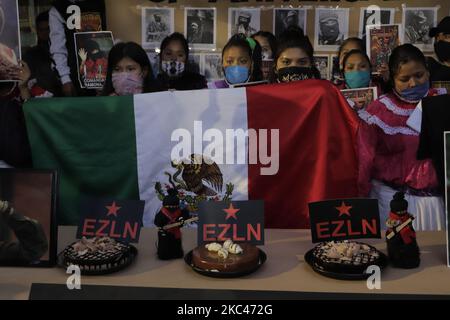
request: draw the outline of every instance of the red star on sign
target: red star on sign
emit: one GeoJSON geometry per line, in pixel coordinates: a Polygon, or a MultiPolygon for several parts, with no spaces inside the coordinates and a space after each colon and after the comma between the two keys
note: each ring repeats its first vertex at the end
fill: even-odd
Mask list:
{"type": "Polygon", "coordinates": [[[114,215],[116,218],[117,216],[117,212],[122,208],[117,206],[115,201],[114,201],[111,206],[106,206],[106,207],[108,210],[107,216],[114,215]]]}
{"type": "Polygon", "coordinates": [[[345,202],[342,202],[341,206],[340,207],[336,207],[336,208],[339,212],[339,217],[343,215],[348,215],[350,218],[350,214],[349,210],[353,207],[351,206],[347,206],[346,207],[345,202]]]}
{"type": "Polygon", "coordinates": [[[232,217],[236,220],[237,220],[236,213],[241,210],[240,209],[236,209],[234,208],[232,203],[231,203],[229,208],[227,209],[223,209],[223,211],[227,213],[226,220],[227,220],[232,217]]]}

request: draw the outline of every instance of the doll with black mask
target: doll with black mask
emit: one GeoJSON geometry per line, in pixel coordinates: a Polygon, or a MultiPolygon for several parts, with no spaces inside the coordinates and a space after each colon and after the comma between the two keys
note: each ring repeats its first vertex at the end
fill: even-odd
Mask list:
{"type": "MultiPolygon", "coordinates": [[[[433,57],[428,58],[428,63],[430,71],[430,79],[432,83],[446,81],[450,81],[450,16],[448,16],[441,20],[437,27],[430,29],[429,36],[435,38],[434,50],[439,61],[436,61],[433,57]]],[[[438,87],[435,84],[434,87],[438,87]]]]}
{"type": "Polygon", "coordinates": [[[390,261],[393,266],[399,268],[409,269],[418,267],[420,263],[420,253],[416,238],[416,233],[412,225],[414,218],[412,215],[407,212],[408,203],[404,198],[404,193],[400,192],[397,192],[390,203],[391,211],[386,222],[387,229],[386,234],[387,248],[390,261]]]}
{"type": "Polygon", "coordinates": [[[182,241],[181,228],[184,224],[183,222],[189,219],[190,215],[188,209],[181,209],[177,189],[169,189],[167,194],[163,200],[163,206],[156,216],[154,222],[158,228],[158,235],[157,254],[160,260],[166,260],[182,258],[184,254],[182,246],[182,241]],[[168,226],[179,223],[181,224],[167,229],[168,226]]]}

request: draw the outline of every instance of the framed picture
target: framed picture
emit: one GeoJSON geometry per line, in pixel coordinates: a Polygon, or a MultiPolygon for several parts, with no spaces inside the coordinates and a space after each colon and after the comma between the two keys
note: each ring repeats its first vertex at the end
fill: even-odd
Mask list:
{"type": "Polygon", "coordinates": [[[394,48],[403,43],[402,34],[402,28],[400,24],[396,24],[392,25],[383,25],[379,26],[373,25],[368,25],[366,28],[366,48],[368,57],[369,57],[374,68],[373,73],[381,74],[388,69],[388,64],[389,58],[394,48]]]}
{"type": "Polygon", "coordinates": [[[216,48],[216,23],[217,17],[216,8],[185,8],[185,35],[190,47],[193,49],[200,49],[207,50],[216,48]]]}
{"type": "Polygon", "coordinates": [[[329,80],[330,78],[330,59],[329,55],[315,55],[314,58],[314,62],[316,67],[319,71],[321,75],[321,79],[325,79],[329,80]]]}
{"type": "Polygon", "coordinates": [[[446,131],[444,134],[444,150],[445,172],[445,194],[446,216],[446,227],[447,233],[446,231],[447,253],[447,265],[450,269],[450,219],[449,215],[450,205],[450,131],[446,131]]]}
{"type": "Polygon", "coordinates": [[[142,46],[147,49],[152,49],[159,48],[161,43],[164,38],[174,32],[174,9],[172,8],[142,7],[142,12],[141,30],[142,39],[141,37],[142,46]]]}
{"type": "Polygon", "coordinates": [[[106,79],[108,63],[108,58],[109,52],[114,44],[112,32],[79,32],[81,33],[74,33],[76,57],[77,55],[78,77],[81,88],[94,89],[102,89],[106,79]]]}
{"type": "Polygon", "coordinates": [[[437,23],[437,7],[405,7],[403,10],[403,25],[404,39],[405,43],[410,43],[418,47],[423,51],[432,52],[434,51],[433,42],[433,38],[429,38],[429,32],[437,23]]]}
{"type": "Polygon", "coordinates": [[[56,204],[57,198],[57,176],[56,171],[34,170],[0,169],[0,266],[9,266],[49,267],[56,264],[57,238],[56,204]]]}
{"type": "Polygon", "coordinates": [[[244,34],[249,37],[260,30],[261,9],[247,8],[229,8],[228,23],[228,38],[230,38],[234,35],[240,33],[244,34]]]}
{"type": "Polygon", "coordinates": [[[17,0],[1,0],[0,3],[0,82],[11,81],[15,81],[14,75],[18,70],[18,64],[21,59],[21,47],[19,13],[18,3],[17,0]]]}
{"type": "Polygon", "coordinates": [[[153,51],[148,51],[147,54],[148,57],[151,65],[153,74],[155,78],[156,78],[159,72],[160,66],[159,67],[160,62],[160,58],[159,53],[152,50],[153,51]]]}
{"type": "Polygon", "coordinates": [[[207,53],[209,54],[204,54],[204,64],[203,62],[204,70],[204,76],[206,77],[207,81],[212,81],[217,80],[224,79],[224,77],[222,65],[222,57],[221,53],[210,53],[212,54],[207,53]]]}
{"type": "Polygon", "coordinates": [[[315,34],[314,45],[316,50],[321,51],[331,51],[336,52],[344,40],[348,37],[349,31],[349,8],[316,8],[315,13],[315,34]]]}
{"type": "Polygon", "coordinates": [[[357,112],[363,110],[372,102],[378,98],[377,90],[376,87],[370,87],[366,88],[350,89],[341,90],[341,92],[348,102],[351,108],[357,112]]]}
{"type": "Polygon", "coordinates": [[[190,53],[189,55],[188,66],[189,70],[196,73],[203,74],[202,55],[201,53],[190,53]]]}
{"type": "Polygon", "coordinates": [[[333,54],[331,55],[330,56],[330,74],[329,79],[334,83],[339,83],[339,82],[344,80],[340,71],[339,58],[337,54],[333,54]]]}
{"type": "Polygon", "coordinates": [[[306,26],[307,18],[307,8],[296,8],[298,9],[290,8],[275,8],[273,11],[273,34],[278,38],[282,32],[290,26],[295,26],[299,27],[303,30],[304,34],[307,34],[306,26]]]}
{"type": "Polygon", "coordinates": [[[389,25],[394,24],[395,12],[395,8],[365,7],[367,8],[361,8],[360,11],[359,37],[366,43],[366,26],[371,25],[389,25]]]}

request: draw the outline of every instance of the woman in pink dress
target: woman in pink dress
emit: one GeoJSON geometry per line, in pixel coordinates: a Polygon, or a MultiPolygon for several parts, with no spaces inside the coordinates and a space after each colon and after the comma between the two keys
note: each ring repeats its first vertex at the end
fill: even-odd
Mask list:
{"type": "Polygon", "coordinates": [[[380,216],[381,221],[385,221],[389,213],[389,203],[395,193],[399,191],[405,192],[411,214],[415,217],[414,224],[415,230],[440,230],[445,228],[444,206],[441,193],[438,189],[438,179],[431,160],[417,160],[416,154],[418,149],[419,139],[419,132],[407,125],[407,121],[421,100],[425,96],[438,94],[429,85],[429,76],[424,55],[419,49],[409,44],[405,44],[396,48],[392,53],[389,63],[390,74],[393,90],[372,103],[363,111],[358,114],[362,120],[358,135],[359,169],[359,194],[364,197],[368,196],[379,199],[380,216]]]}

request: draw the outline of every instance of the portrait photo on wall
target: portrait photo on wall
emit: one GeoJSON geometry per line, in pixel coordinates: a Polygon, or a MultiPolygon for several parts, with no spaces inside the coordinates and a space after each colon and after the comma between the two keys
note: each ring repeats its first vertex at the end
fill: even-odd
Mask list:
{"type": "Polygon", "coordinates": [[[156,78],[159,72],[160,66],[159,67],[160,58],[159,53],[152,50],[151,51],[147,51],[147,55],[149,59],[152,69],[154,77],[156,78]]]}
{"type": "Polygon", "coordinates": [[[216,8],[185,8],[185,35],[191,48],[196,49],[216,49],[216,8]]]}
{"type": "Polygon", "coordinates": [[[188,67],[189,71],[201,74],[203,74],[202,61],[202,54],[200,53],[191,53],[189,54],[188,63],[188,67]]]}
{"type": "Polygon", "coordinates": [[[141,40],[142,42],[142,46],[147,49],[152,49],[159,48],[161,43],[164,38],[174,32],[174,8],[169,8],[143,7],[142,10],[141,27],[142,31],[141,32],[142,36],[141,40]]]}
{"type": "Polygon", "coordinates": [[[379,10],[374,10],[370,8],[360,8],[360,13],[359,36],[366,44],[366,26],[371,25],[389,25],[394,24],[395,12],[395,8],[379,8],[379,10]]]}
{"type": "Polygon", "coordinates": [[[315,13],[315,21],[314,44],[316,50],[321,51],[337,51],[339,47],[348,36],[349,32],[349,8],[316,8],[315,13]]]}
{"type": "Polygon", "coordinates": [[[275,8],[273,12],[273,31],[274,35],[278,38],[282,32],[290,26],[297,26],[301,28],[306,35],[307,31],[306,29],[307,15],[307,8],[275,8]]]}
{"type": "Polygon", "coordinates": [[[260,30],[261,20],[261,9],[247,8],[229,8],[228,23],[228,38],[231,38],[234,34],[242,33],[249,37],[260,30]]]}
{"type": "Polygon", "coordinates": [[[402,28],[400,24],[395,24],[393,25],[383,25],[379,26],[373,25],[368,25],[366,28],[367,39],[366,44],[367,55],[369,56],[371,63],[374,68],[373,73],[379,74],[388,69],[389,58],[394,48],[403,43],[402,34],[402,28]]]}
{"type": "Polygon", "coordinates": [[[111,32],[82,32],[74,34],[75,40],[75,47],[77,58],[79,80],[81,88],[94,89],[102,89],[106,78],[109,52],[114,44],[113,36],[111,32]]]}
{"type": "Polygon", "coordinates": [[[18,9],[18,4],[17,0],[0,0],[0,82],[5,81],[17,81],[17,72],[19,72],[19,62],[21,58],[21,52],[20,29],[18,9]]]}
{"type": "Polygon", "coordinates": [[[55,214],[57,191],[57,176],[55,171],[0,169],[0,266],[17,266],[46,267],[53,266],[56,261],[57,224],[55,214]]]}
{"type": "Polygon", "coordinates": [[[369,104],[378,98],[377,91],[376,87],[369,87],[367,88],[349,89],[341,90],[341,92],[346,99],[350,106],[354,111],[358,112],[365,109],[369,104]]]}
{"type": "Polygon", "coordinates": [[[316,67],[319,71],[321,76],[321,79],[325,79],[329,80],[330,78],[330,61],[329,55],[314,55],[314,62],[316,67]]]}
{"type": "Polygon", "coordinates": [[[432,52],[434,51],[433,40],[429,35],[429,30],[437,25],[437,7],[427,7],[429,8],[421,7],[405,7],[403,9],[403,13],[404,39],[405,43],[410,43],[416,46],[423,51],[432,52]]]}
{"type": "Polygon", "coordinates": [[[222,57],[221,53],[214,53],[210,54],[204,54],[204,60],[203,64],[204,68],[204,76],[206,77],[207,81],[219,80],[224,78],[224,75],[222,65],[222,57]]]}

